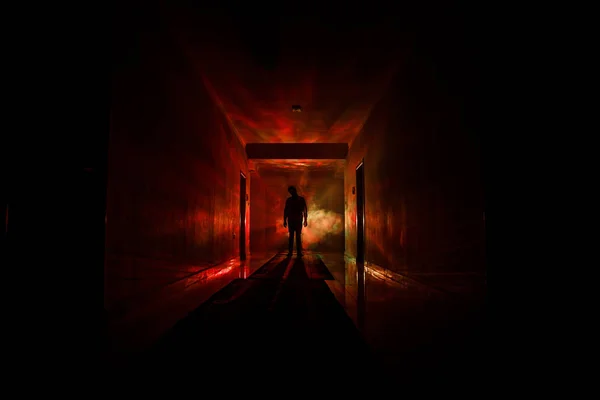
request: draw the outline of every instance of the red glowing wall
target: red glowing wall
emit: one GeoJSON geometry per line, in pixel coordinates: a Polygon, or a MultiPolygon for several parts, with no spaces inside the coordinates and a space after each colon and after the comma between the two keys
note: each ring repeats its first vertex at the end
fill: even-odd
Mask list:
{"type": "Polygon", "coordinates": [[[356,256],[356,195],[351,192],[356,185],[356,168],[364,156],[365,188],[365,234],[366,260],[392,270],[405,273],[470,271],[484,271],[484,221],[483,190],[478,139],[472,124],[475,117],[467,113],[468,108],[452,90],[466,90],[462,88],[451,88],[435,74],[429,62],[408,53],[404,64],[379,103],[372,111],[368,121],[349,149],[345,174],[346,218],[346,252],[352,256],[356,256]]]}
{"type": "MultiPolygon", "coordinates": [[[[303,246],[305,250],[328,252],[343,252],[344,246],[344,218],[343,175],[330,168],[324,167],[315,167],[313,160],[303,163],[298,160],[294,162],[280,162],[278,166],[276,160],[268,160],[276,168],[263,167],[257,174],[253,175],[253,181],[251,205],[252,214],[251,251],[287,250],[288,231],[283,226],[283,214],[285,202],[289,195],[287,191],[288,186],[292,185],[296,186],[300,195],[306,198],[308,209],[308,226],[303,229],[303,246]],[[305,163],[306,167],[297,167],[305,163]]],[[[345,160],[337,160],[333,162],[342,166],[345,160]]]]}
{"type": "MultiPolygon", "coordinates": [[[[173,282],[199,270],[239,256],[240,218],[240,171],[248,177],[247,192],[251,185],[244,149],[206,86],[195,62],[191,62],[167,33],[154,26],[138,33],[136,45],[122,58],[114,77],[109,152],[106,229],[105,302],[109,314],[126,303],[133,301],[142,294],[173,282]]],[[[246,245],[248,249],[249,227],[247,223],[246,245]]]]}

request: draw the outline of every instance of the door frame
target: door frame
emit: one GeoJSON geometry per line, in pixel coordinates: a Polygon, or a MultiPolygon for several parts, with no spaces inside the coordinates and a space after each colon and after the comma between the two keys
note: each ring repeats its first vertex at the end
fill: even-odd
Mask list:
{"type": "Polygon", "coordinates": [[[355,169],[356,173],[355,180],[356,178],[356,196],[357,218],[356,222],[357,236],[357,240],[356,242],[357,246],[356,261],[364,263],[366,258],[365,229],[366,192],[365,187],[364,162],[364,157],[358,164],[355,169]],[[359,168],[361,171],[362,178],[359,186],[359,168]],[[362,204],[359,204],[359,197],[361,200],[362,204]],[[361,219],[359,222],[359,215],[361,219]]]}
{"type": "Polygon", "coordinates": [[[242,171],[240,171],[240,218],[239,247],[239,252],[240,260],[245,260],[247,255],[246,246],[246,233],[247,199],[247,187],[248,187],[246,174],[242,171]]]}

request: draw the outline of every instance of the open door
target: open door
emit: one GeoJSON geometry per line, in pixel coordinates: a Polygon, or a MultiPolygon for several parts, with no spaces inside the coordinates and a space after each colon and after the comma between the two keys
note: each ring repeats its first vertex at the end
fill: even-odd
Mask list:
{"type": "Polygon", "coordinates": [[[246,177],[242,171],[240,177],[240,229],[239,238],[240,242],[239,246],[240,252],[240,259],[245,261],[246,257],[246,205],[247,201],[246,184],[246,177]]]}
{"type": "Polygon", "coordinates": [[[356,203],[357,207],[356,213],[357,239],[357,255],[356,259],[357,263],[364,263],[365,259],[364,232],[365,210],[365,200],[364,177],[364,160],[359,163],[356,169],[356,193],[357,199],[356,203]]]}

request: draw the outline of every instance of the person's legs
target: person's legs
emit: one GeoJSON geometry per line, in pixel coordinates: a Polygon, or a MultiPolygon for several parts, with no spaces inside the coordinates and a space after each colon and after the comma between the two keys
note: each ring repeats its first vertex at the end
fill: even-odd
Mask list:
{"type": "Polygon", "coordinates": [[[288,250],[288,255],[292,255],[293,250],[294,236],[294,228],[292,224],[291,223],[288,225],[289,231],[289,239],[288,246],[289,252],[288,250]]]}
{"type": "Polygon", "coordinates": [[[301,233],[302,229],[302,225],[300,224],[299,224],[296,230],[296,247],[297,253],[298,255],[302,255],[303,251],[302,250],[302,238],[301,240],[302,235],[301,233]]]}

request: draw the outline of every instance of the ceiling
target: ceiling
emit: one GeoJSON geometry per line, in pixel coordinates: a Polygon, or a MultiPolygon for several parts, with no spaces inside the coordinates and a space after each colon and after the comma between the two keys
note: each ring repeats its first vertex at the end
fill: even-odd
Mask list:
{"type": "Polygon", "coordinates": [[[345,165],[345,160],[333,159],[329,160],[325,159],[321,160],[307,159],[287,159],[283,160],[271,159],[257,159],[255,160],[251,160],[252,165],[257,171],[262,169],[279,170],[285,170],[326,169],[335,170],[335,171],[343,169],[345,165]]]}
{"type": "Polygon", "coordinates": [[[351,143],[364,124],[373,106],[381,96],[396,67],[397,56],[392,43],[391,24],[381,20],[362,24],[359,29],[353,21],[341,22],[322,18],[297,16],[261,18],[215,17],[197,17],[194,22],[204,28],[188,30],[188,35],[181,42],[185,47],[187,54],[195,59],[207,85],[243,143],[351,143]],[[290,107],[296,104],[301,105],[303,112],[293,113],[290,107]]]}
{"type": "Polygon", "coordinates": [[[313,178],[316,176],[324,176],[344,179],[345,160],[336,159],[328,160],[300,159],[287,159],[283,160],[267,159],[258,159],[256,160],[250,160],[250,169],[259,173],[261,177],[274,176],[279,177],[302,176],[305,178],[313,178]]]}

